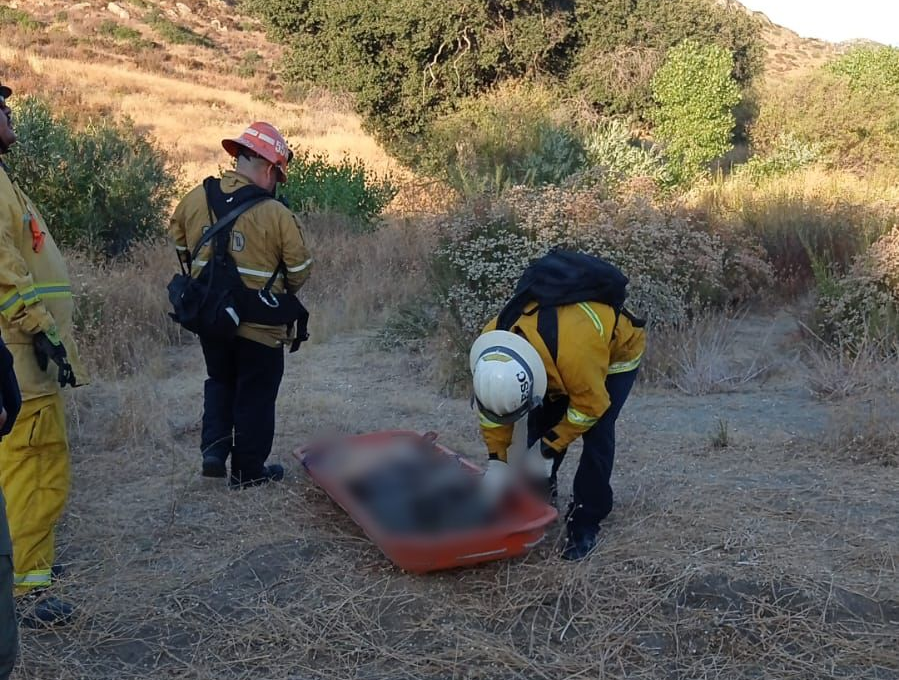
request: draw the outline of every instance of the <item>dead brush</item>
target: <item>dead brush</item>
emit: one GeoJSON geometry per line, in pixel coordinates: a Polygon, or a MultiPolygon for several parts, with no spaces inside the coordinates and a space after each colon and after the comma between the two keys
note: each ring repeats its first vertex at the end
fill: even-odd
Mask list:
{"type": "Polygon", "coordinates": [[[689,323],[686,327],[650,331],[644,368],[650,381],[675,388],[684,393],[692,396],[735,391],[764,376],[772,366],[771,358],[765,355],[768,340],[763,337],[757,345],[759,352],[746,361],[735,357],[733,349],[737,339],[741,317],[707,316],[689,323]]]}
{"type": "Polygon", "coordinates": [[[390,219],[375,232],[367,234],[352,234],[337,216],[310,215],[304,230],[314,261],[308,284],[300,291],[300,298],[310,310],[310,342],[321,342],[338,333],[376,323],[420,292],[424,283],[424,268],[433,242],[431,233],[419,224],[403,219],[390,219]]]}
{"type": "Polygon", "coordinates": [[[139,244],[128,256],[106,263],[99,263],[76,253],[67,253],[67,260],[72,278],[75,301],[75,325],[79,351],[93,373],[106,377],[129,375],[145,369],[159,359],[165,348],[180,344],[186,337],[168,315],[170,309],[166,293],[166,285],[178,268],[174,251],[168,244],[139,244]]]}
{"type": "Polygon", "coordinates": [[[845,403],[836,413],[831,425],[826,445],[831,454],[842,459],[847,458],[856,462],[865,463],[873,462],[888,467],[899,467],[899,423],[896,418],[899,408],[899,395],[882,393],[869,396],[861,404],[857,401],[845,403]]]}
{"type": "Polygon", "coordinates": [[[835,344],[827,344],[805,324],[801,324],[803,331],[811,337],[811,341],[804,350],[806,384],[811,393],[823,400],[837,400],[868,393],[873,391],[892,392],[899,390],[899,348],[888,343],[875,340],[865,332],[861,341],[854,343],[840,341],[835,344]]]}

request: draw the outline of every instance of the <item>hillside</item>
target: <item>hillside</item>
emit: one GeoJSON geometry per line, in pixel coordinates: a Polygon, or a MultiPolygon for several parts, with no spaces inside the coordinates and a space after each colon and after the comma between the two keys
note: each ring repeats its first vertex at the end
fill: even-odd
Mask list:
{"type": "Polygon", "coordinates": [[[218,140],[237,133],[253,119],[269,119],[277,122],[295,147],[337,158],[350,153],[380,171],[394,166],[344,103],[325,92],[289,92],[278,85],[275,69],[281,50],[267,40],[254,22],[236,14],[228,4],[217,0],[177,2],[133,0],[114,3],[97,0],[76,3],[47,0],[0,4],[0,22],[5,40],[0,55],[3,78],[21,95],[44,95],[84,121],[92,117],[125,115],[147,130],[182,163],[184,178],[191,182],[215,171],[225,162],[218,140]]]}
{"type": "MultiPolygon", "coordinates": [[[[283,49],[267,39],[258,22],[240,14],[231,2],[220,0],[118,0],[87,0],[75,3],[59,0],[2,1],[0,19],[6,44],[0,50],[0,65],[6,78],[23,93],[47,94],[79,111],[81,116],[126,114],[165,144],[174,146],[189,181],[216,170],[222,159],[216,142],[252,118],[270,118],[279,122],[293,143],[337,158],[348,152],[379,169],[395,166],[368,134],[346,105],[328,94],[285,89],[278,81],[276,70],[283,49]]],[[[812,67],[832,55],[837,47],[821,41],[807,40],[755,13],[764,26],[768,77],[776,79],[812,67]]]]}
{"type": "Polygon", "coordinates": [[[763,23],[762,36],[766,49],[766,76],[770,81],[813,68],[821,64],[838,52],[839,46],[820,40],[804,38],[793,31],[772,22],[763,14],[755,13],[763,23]]]}

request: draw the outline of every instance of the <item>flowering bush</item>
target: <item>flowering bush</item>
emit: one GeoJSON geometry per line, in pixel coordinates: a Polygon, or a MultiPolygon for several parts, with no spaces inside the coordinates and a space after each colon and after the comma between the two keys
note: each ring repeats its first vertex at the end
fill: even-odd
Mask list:
{"type": "Polygon", "coordinates": [[[872,341],[888,350],[895,350],[899,341],[899,227],[894,227],[890,232],[878,240],[864,253],[856,258],[850,270],[845,276],[835,279],[819,275],[819,298],[816,321],[819,334],[826,340],[850,348],[859,347],[861,342],[872,341]]]}
{"type": "Polygon", "coordinates": [[[698,312],[743,300],[772,282],[772,274],[759,248],[729,241],[704,229],[704,225],[687,213],[667,213],[639,199],[607,200],[599,190],[550,188],[538,189],[519,188],[508,191],[501,201],[481,205],[441,219],[437,225],[441,238],[432,269],[439,297],[455,322],[462,347],[480,330],[487,319],[496,314],[511,294],[520,275],[529,262],[557,245],[601,256],[617,265],[631,280],[629,306],[657,326],[681,325],[698,312]]]}

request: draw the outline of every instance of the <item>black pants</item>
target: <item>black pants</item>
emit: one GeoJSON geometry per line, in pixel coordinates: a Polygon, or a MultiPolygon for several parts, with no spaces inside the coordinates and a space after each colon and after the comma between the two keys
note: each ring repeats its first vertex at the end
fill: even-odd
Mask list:
{"type": "MultiPolygon", "coordinates": [[[[611,401],[610,406],[597,423],[583,435],[583,450],[574,481],[572,510],[570,520],[593,528],[612,511],[613,504],[613,491],[610,484],[615,452],[615,424],[622,408],[629,395],[638,374],[636,370],[607,376],[605,385],[611,401]]],[[[529,447],[566,417],[569,401],[567,397],[552,401],[548,401],[541,407],[531,412],[528,423],[528,441],[529,447]]],[[[565,451],[555,459],[554,471],[558,469],[564,456],[565,451]]]]}
{"type": "Polygon", "coordinates": [[[18,624],[15,611],[14,590],[14,574],[12,558],[12,546],[10,538],[5,507],[5,500],[0,492],[0,680],[6,680],[10,677],[16,660],[18,645],[18,624]]]}
{"type": "Polygon", "coordinates": [[[224,461],[231,453],[231,476],[246,479],[258,478],[262,475],[265,463],[271,451],[275,426],[275,404],[284,369],[283,347],[274,348],[242,337],[225,342],[200,339],[209,376],[205,383],[201,449],[204,455],[215,455],[224,461]]]}

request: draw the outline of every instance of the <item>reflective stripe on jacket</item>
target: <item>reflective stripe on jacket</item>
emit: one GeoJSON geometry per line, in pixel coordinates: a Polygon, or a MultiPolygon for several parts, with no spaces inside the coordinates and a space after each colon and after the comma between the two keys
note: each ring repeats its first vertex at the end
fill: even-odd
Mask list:
{"type": "MultiPolygon", "coordinates": [[[[610,400],[605,385],[606,375],[634,370],[638,367],[645,348],[645,334],[643,329],[634,327],[626,315],[619,315],[616,327],[615,312],[610,306],[594,302],[586,302],[558,307],[558,352],[555,362],[537,329],[538,314],[523,314],[509,330],[523,336],[535,347],[545,366],[547,374],[547,401],[567,395],[569,403],[566,415],[544,440],[556,451],[562,451],[597,422],[609,407],[610,400]]],[[[513,425],[495,425],[481,415],[481,431],[489,453],[505,461],[512,437],[513,425]]],[[[494,317],[483,331],[495,330],[497,321],[494,317]]]]}
{"type": "MultiPolygon", "coordinates": [[[[261,289],[283,261],[287,276],[278,276],[272,288],[273,293],[296,293],[308,278],[312,260],[304,241],[298,218],[279,201],[265,201],[252,208],[238,218],[232,229],[229,249],[244,283],[250,288],[261,289]]],[[[211,222],[204,187],[200,185],[187,194],[177,207],[170,221],[170,232],[180,259],[183,263],[211,222]]],[[[289,340],[286,328],[241,323],[237,335],[272,346],[276,346],[289,340]]],[[[221,178],[221,189],[227,195],[250,184],[250,180],[234,171],[226,171],[221,178]]],[[[213,253],[211,246],[205,246],[192,264],[195,276],[213,253]]]]}
{"type": "Polygon", "coordinates": [[[37,208],[11,179],[4,168],[0,166],[0,331],[14,357],[15,367],[23,398],[27,400],[56,393],[59,389],[56,365],[51,361],[45,371],[40,370],[33,351],[33,336],[40,331],[47,332],[55,329],[63,343],[79,384],[84,384],[88,376],[79,359],[76,345],[72,334],[74,305],[68,271],[62,256],[37,208]],[[36,253],[33,242],[32,223],[43,236],[43,242],[36,253]]]}

